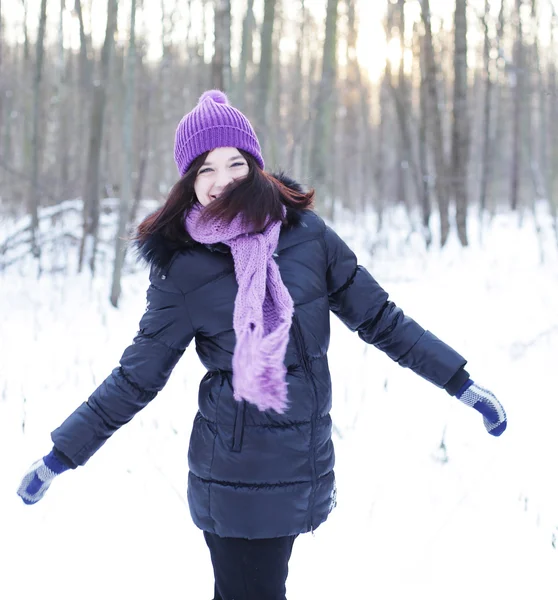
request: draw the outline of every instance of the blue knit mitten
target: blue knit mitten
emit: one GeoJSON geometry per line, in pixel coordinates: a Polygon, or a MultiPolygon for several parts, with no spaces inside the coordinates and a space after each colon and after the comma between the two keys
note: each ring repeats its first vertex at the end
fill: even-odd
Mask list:
{"type": "Polygon", "coordinates": [[[18,489],[17,493],[22,499],[25,504],[34,504],[42,498],[53,480],[56,476],[69,469],[69,468],[61,462],[52,451],[49,454],[33,464],[25,475],[18,489]]]}
{"type": "Polygon", "coordinates": [[[505,430],[507,426],[507,417],[504,409],[493,393],[481,387],[469,379],[461,388],[457,393],[456,397],[465,404],[472,407],[483,415],[485,427],[490,434],[494,436],[500,436],[505,430]]]}

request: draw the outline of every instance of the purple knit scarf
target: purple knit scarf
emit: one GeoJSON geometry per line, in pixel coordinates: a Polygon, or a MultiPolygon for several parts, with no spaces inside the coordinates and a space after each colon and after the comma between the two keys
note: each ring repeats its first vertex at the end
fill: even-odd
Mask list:
{"type": "Polygon", "coordinates": [[[293,301],[281,278],[278,267],[273,257],[278,241],[281,225],[280,221],[270,222],[262,233],[252,233],[241,214],[236,216],[230,224],[215,220],[202,220],[203,207],[198,203],[189,212],[185,220],[186,229],[193,239],[201,243],[210,244],[221,242],[231,247],[238,290],[233,311],[233,325],[236,337],[236,343],[232,360],[234,397],[239,401],[243,399],[254,404],[262,411],[271,409],[283,414],[287,408],[286,368],[284,362],[294,310],[293,301]]]}

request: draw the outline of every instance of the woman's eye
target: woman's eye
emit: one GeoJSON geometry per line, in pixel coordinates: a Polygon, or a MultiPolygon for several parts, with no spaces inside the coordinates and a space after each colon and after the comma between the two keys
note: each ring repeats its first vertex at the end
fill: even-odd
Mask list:
{"type": "Polygon", "coordinates": [[[236,162],[231,165],[233,167],[241,166],[243,166],[247,163],[241,162],[236,162]]]}
{"type": "Polygon", "coordinates": [[[211,169],[208,167],[204,168],[202,168],[198,173],[198,175],[203,174],[210,171],[211,169]]]}

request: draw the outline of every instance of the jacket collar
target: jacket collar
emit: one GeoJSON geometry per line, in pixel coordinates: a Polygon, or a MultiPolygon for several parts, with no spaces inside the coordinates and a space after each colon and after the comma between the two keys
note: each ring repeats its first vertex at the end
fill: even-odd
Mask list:
{"type": "MultiPolygon", "coordinates": [[[[221,243],[211,244],[201,244],[190,238],[179,244],[173,244],[161,234],[157,233],[151,235],[143,241],[136,241],[135,248],[138,258],[144,261],[150,266],[163,271],[167,270],[176,252],[192,248],[198,247],[203,245],[211,251],[218,252],[226,254],[230,252],[230,248],[225,244],[221,243]]],[[[289,229],[299,224],[302,216],[302,211],[294,209],[287,208],[286,218],[287,222],[283,225],[283,229],[289,229]]],[[[304,191],[300,183],[284,174],[283,172],[273,173],[271,174],[286,186],[295,191],[300,192],[304,191]]]]}

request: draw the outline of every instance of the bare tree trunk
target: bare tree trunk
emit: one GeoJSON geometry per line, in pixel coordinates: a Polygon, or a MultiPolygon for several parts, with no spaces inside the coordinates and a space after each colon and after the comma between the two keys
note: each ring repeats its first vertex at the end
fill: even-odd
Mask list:
{"type": "Polygon", "coordinates": [[[456,206],[456,221],[458,236],[462,246],[468,246],[467,231],[468,182],[469,146],[469,125],[467,101],[467,31],[466,0],[456,0],[455,18],[454,85],[453,118],[452,141],[452,173],[453,189],[456,206]]]}
{"type": "Polygon", "coordinates": [[[121,184],[120,211],[119,215],[118,232],[116,238],[114,266],[110,301],[113,306],[117,308],[121,292],[121,286],[122,268],[124,263],[126,244],[124,239],[129,220],[132,190],[133,139],[135,104],[135,65],[136,59],[135,34],[136,0],[131,0],[130,35],[128,53],[125,68],[126,83],[124,108],[122,119],[123,166],[121,184]]]}
{"type": "Polygon", "coordinates": [[[33,88],[33,121],[32,144],[31,184],[28,207],[31,218],[31,248],[33,256],[37,258],[40,256],[40,250],[37,239],[39,222],[38,217],[38,210],[40,199],[38,184],[40,165],[39,159],[40,143],[39,135],[40,121],[40,112],[42,96],[41,91],[41,85],[43,73],[44,53],[44,41],[46,25],[46,0],[42,0],[41,3],[37,38],[36,45],[36,55],[35,74],[33,88]]]}
{"type": "Polygon", "coordinates": [[[191,36],[193,19],[192,12],[192,0],[188,0],[187,9],[187,27],[185,39],[186,43],[186,47],[187,55],[190,56],[191,44],[191,36]]]}
{"type": "Polygon", "coordinates": [[[230,62],[231,40],[231,0],[214,0],[214,12],[215,40],[214,53],[212,63],[212,87],[227,92],[231,90],[231,67],[230,62]]]}
{"type": "Polygon", "coordinates": [[[63,18],[65,6],[65,0],[60,0],[59,23],[58,41],[59,47],[59,58],[57,88],[58,108],[58,121],[57,160],[59,167],[57,194],[58,197],[64,197],[68,186],[70,157],[69,148],[69,119],[67,101],[68,97],[67,88],[67,77],[66,58],[64,48],[64,33],[63,18]]]}
{"type": "MultiPolygon", "coordinates": [[[[386,208],[389,204],[391,189],[388,184],[391,164],[391,156],[392,148],[389,143],[390,137],[387,133],[390,129],[391,104],[389,101],[389,91],[392,86],[392,75],[391,62],[386,59],[383,77],[379,86],[379,126],[377,150],[375,158],[375,176],[377,191],[376,209],[378,221],[377,222],[377,234],[383,230],[385,212],[386,208]]],[[[390,16],[390,4],[386,12],[385,25],[386,32],[390,31],[391,27],[390,16]]]]}
{"type": "MultiPolygon", "coordinates": [[[[31,130],[32,119],[28,116],[32,113],[31,94],[26,94],[23,101],[23,142],[22,163],[21,167],[23,172],[29,172],[31,168],[32,154],[32,128],[31,130]]],[[[28,20],[28,4],[27,0],[22,0],[24,14],[23,21],[24,37],[23,62],[22,83],[23,87],[32,87],[31,68],[31,63],[28,20]]],[[[29,189],[28,196],[30,198],[33,191],[29,189]]]]}
{"type": "Polygon", "coordinates": [[[81,1],[82,0],[75,0],[75,8],[78,18],[79,23],[80,45],[79,51],[80,61],[80,85],[85,88],[90,82],[90,68],[88,54],[88,47],[87,38],[85,31],[81,1]]]}
{"type": "Polygon", "coordinates": [[[384,222],[385,207],[387,203],[387,172],[387,156],[386,131],[388,120],[386,106],[387,102],[386,85],[384,81],[380,86],[379,99],[379,120],[377,136],[377,144],[375,158],[374,178],[376,183],[377,195],[375,206],[378,219],[377,226],[377,233],[381,232],[384,222]]]}
{"type": "MultiPolygon", "coordinates": [[[[7,157],[11,155],[11,139],[13,95],[12,89],[12,83],[6,74],[6,67],[4,55],[4,26],[3,15],[0,1],[0,156],[7,157]]],[[[14,71],[17,71],[17,64],[14,60],[14,71]]],[[[10,53],[8,50],[8,64],[10,61],[10,53]]],[[[0,190],[0,197],[3,193],[2,188],[0,190]]],[[[14,192],[9,192],[11,196],[14,192]]],[[[15,164],[15,161],[10,161],[15,164]]]]}
{"type": "Polygon", "coordinates": [[[6,116],[3,134],[3,138],[0,143],[2,143],[0,147],[3,151],[2,156],[6,157],[11,156],[12,152],[12,121],[13,93],[10,93],[6,95],[5,102],[6,100],[5,110],[6,116]]]}
{"type": "Polygon", "coordinates": [[[2,13],[1,0],[0,1],[0,139],[2,138],[3,126],[4,108],[5,88],[5,84],[3,70],[3,22],[2,13]]]}
{"type": "Polygon", "coordinates": [[[523,33],[521,15],[522,0],[516,0],[516,36],[514,48],[514,65],[515,79],[514,102],[513,127],[513,149],[512,160],[511,207],[513,211],[517,210],[519,202],[520,190],[520,174],[522,166],[522,154],[521,150],[522,142],[522,112],[524,80],[524,64],[523,33]]]}
{"type": "MultiPolygon", "coordinates": [[[[531,154],[531,160],[536,160],[538,164],[538,169],[544,190],[544,198],[548,198],[549,181],[547,133],[548,129],[547,114],[547,102],[548,90],[545,85],[545,81],[539,45],[539,36],[535,35],[533,45],[537,85],[537,91],[536,98],[538,106],[536,112],[538,119],[538,125],[537,129],[538,139],[538,152],[531,154]]],[[[540,19],[537,10],[536,0],[532,0],[532,25],[535,31],[540,31],[540,19]]]]}
{"type": "Polygon", "coordinates": [[[345,108],[341,120],[343,124],[342,130],[344,151],[341,156],[343,176],[343,188],[349,206],[355,215],[363,213],[364,188],[362,162],[367,159],[363,156],[362,131],[362,125],[360,117],[360,66],[357,59],[358,26],[356,12],[356,0],[346,0],[347,22],[346,67],[346,74],[344,84],[341,88],[343,96],[340,102],[345,108]]]}
{"type": "Polygon", "coordinates": [[[117,0],[108,0],[105,40],[102,48],[99,79],[94,86],[88,154],[87,167],[83,196],[84,208],[84,226],[79,258],[79,271],[81,272],[84,260],[87,258],[91,272],[94,274],[100,212],[99,183],[99,172],[103,134],[104,116],[106,104],[106,88],[107,88],[117,20],[117,0]]]}
{"type": "Polygon", "coordinates": [[[238,79],[235,86],[235,94],[237,106],[245,111],[247,105],[245,96],[246,86],[246,82],[248,74],[248,69],[252,62],[253,58],[253,52],[252,48],[253,40],[253,34],[255,23],[255,19],[253,10],[254,6],[254,0],[247,0],[247,8],[243,23],[242,36],[242,43],[239,67],[238,75],[238,79]]]}
{"type": "MultiPolygon", "coordinates": [[[[198,84],[200,89],[205,89],[211,85],[211,68],[208,73],[204,67],[205,65],[204,50],[204,42],[209,34],[208,31],[208,26],[205,9],[203,12],[201,27],[201,38],[198,42],[198,47],[197,54],[199,70],[198,79],[198,84]]],[[[204,5],[205,3],[207,0],[204,0],[204,5]]]]}
{"type": "Polygon", "coordinates": [[[275,0],[264,0],[264,18],[261,30],[261,55],[258,74],[258,83],[257,100],[255,108],[256,118],[256,125],[261,143],[268,149],[268,103],[270,91],[273,60],[273,33],[275,17],[275,0]]]}
{"type": "Polygon", "coordinates": [[[421,0],[422,16],[425,32],[424,40],[425,62],[426,69],[424,74],[429,103],[428,112],[428,129],[431,136],[435,167],[436,169],[435,186],[440,216],[440,243],[443,248],[449,235],[449,203],[447,179],[447,173],[442,126],[442,118],[438,96],[437,79],[437,74],[432,37],[429,0],[421,0]]]}
{"type": "MultiPolygon", "coordinates": [[[[536,233],[539,245],[540,264],[544,264],[545,258],[543,236],[537,208],[538,203],[546,197],[546,189],[542,166],[543,158],[539,153],[540,147],[538,143],[542,134],[541,127],[542,112],[545,108],[541,107],[539,86],[543,83],[538,48],[538,37],[535,36],[532,44],[526,50],[529,56],[529,62],[525,60],[526,72],[525,76],[527,81],[526,97],[527,102],[523,112],[525,121],[524,131],[527,132],[525,142],[527,163],[527,167],[530,173],[533,186],[532,192],[526,192],[526,198],[531,209],[536,233]]],[[[536,27],[536,6],[535,1],[531,0],[531,22],[527,27],[536,27]]]]}
{"type": "Polygon", "coordinates": [[[480,182],[479,215],[482,223],[486,209],[486,201],[488,189],[488,183],[492,173],[492,156],[491,147],[492,136],[491,132],[492,126],[492,113],[491,109],[492,91],[493,86],[492,82],[491,67],[492,63],[490,55],[491,49],[491,45],[489,33],[490,4],[490,0],[485,0],[485,4],[483,20],[484,36],[483,57],[484,67],[485,83],[483,104],[482,153],[480,162],[481,166],[480,182]]]}
{"type": "MultiPolygon", "coordinates": [[[[75,0],[75,12],[78,18],[80,43],[79,48],[78,74],[77,81],[79,82],[77,95],[75,94],[73,110],[76,116],[77,126],[84,138],[89,134],[88,130],[90,125],[91,117],[91,98],[93,94],[93,71],[95,63],[94,58],[90,58],[89,46],[89,37],[86,33],[81,0],[75,0]]],[[[87,157],[77,153],[77,167],[79,175],[79,179],[85,179],[85,174],[87,167],[86,163],[87,157]]]]}
{"type": "Polygon", "coordinates": [[[511,150],[511,143],[506,137],[510,132],[509,125],[512,121],[507,99],[512,98],[509,92],[510,88],[509,82],[510,76],[508,72],[509,64],[506,60],[504,44],[506,23],[511,20],[506,13],[506,2],[501,2],[497,21],[496,34],[496,47],[498,58],[493,64],[495,85],[493,91],[493,99],[494,111],[492,117],[494,124],[490,145],[492,149],[507,147],[508,152],[492,152],[491,161],[492,176],[488,182],[489,189],[493,189],[491,202],[490,193],[487,197],[486,211],[491,219],[494,214],[499,198],[510,197],[510,187],[511,181],[509,169],[509,154],[511,150]]]}
{"type": "MultiPolygon", "coordinates": [[[[404,6],[405,0],[397,0],[397,4],[388,3],[388,10],[393,10],[392,32],[397,29],[398,33],[400,50],[401,54],[399,64],[397,83],[397,87],[394,86],[393,77],[390,81],[392,91],[396,91],[399,96],[401,103],[405,108],[404,121],[410,116],[407,110],[407,98],[406,81],[404,67],[404,53],[405,49],[404,32],[404,6]]],[[[398,130],[397,145],[397,168],[398,172],[397,183],[398,188],[397,193],[398,201],[402,202],[409,213],[409,204],[407,178],[408,168],[412,160],[410,153],[411,147],[410,136],[405,139],[405,135],[409,133],[407,129],[407,122],[398,130]]]]}
{"type": "Polygon", "coordinates": [[[335,110],[336,49],[338,4],[338,0],[327,0],[326,32],[323,52],[321,81],[317,98],[315,103],[316,109],[313,137],[313,148],[310,158],[310,165],[313,182],[318,193],[319,201],[329,200],[325,206],[325,214],[328,218],[332,218],[334,211],[334,198],[329,197],[327,187],[331,184],[328,167],[334,128],[335,110]]]}
{"type": "MultiPolygon", "coordinates": [[[[556,85],[553,79],[553,64],[549,64],[548,69],[549,80],[548,89],[545,85],[539,46],[539,37],[535,36],[533,43],[534,74],[537,82],[533,87],[533,97],[535,108],[533,116],[537,119],[536,126],[531,125],[528,129],[531,133],[529,140],[529,150],[530,166],[534,189],[533,200],[531,204],[536,230],[539,235],[541,264],[544,262],[544,244],[540,235],[542,229],[538,219],[537,201],[545,200],[549,202],[554,231],[558,242],[558,234],[554,201],[552,189],[553,184],[548,163],[549,155],[547,144],[548,140],[547,101],[547,95],[551,94],[556,85]]],[[[540,31],[540,19],[538,18],[536,0],[531,0],[531,10],[532,26],[535,31],[540,31]]],[[[551,29],[551,49],[553,50],[553,33],[551,29]]],[[[557,99],[554,97],[554,106],[557,99]]]]}
{"type": "MultiPolygon", "coordinates": [[[[317,187],[315,181],[312,181],[312,168],[314,140],[313,132],[315,127],[316,105],[319,99],[319,91],[321,83],[319,76],[322,58],[318,56],[316,52],[306,51],[307,71],[308,75],[302,78],[302,85],[303,95],[306,99],[306,103],[305,120],[303,125],[297,133],[300,149],[300,161],[302,177],[312,182],[313,188],[317,187]]],[[[318,36],[318,25],[316,21],[312,16],[311,10],[306,7],[303,11],[304,18],[306,19],[305,27],[307,40],[309,36],[318,36]]],[[[318,196],[324,191],[318,191],[318,196]]],[[[306,46],[305,41],[302,45],[306,46]]]]}
{"type": "Polygon", "coordinates": [[[22,0],[23,7],[24,13],[23,21],[24,35],[24,58],[29,60],[30,53],[30,49],[28,29],[27,25],[28,9],[28,5],[27,0],[22,0]]]}
{"type": "MultiPolygon", "coordinates": [[[[552,99],[550,117],[550,135],[551,151],[550,149],[551,161],[549,172],[548,197],[553,224],[554,234],[558,246],[558,140],[558,84],[557,69],[554,61],[550,61],[549,68],[549,92],[552,99]]],[[[550,47],[555,56],[556,49],[555,28],[558,24],[558,14],[553,11],[550,27],[550,47]]]]}
{"type": "Polygon", "coordinates": [[[145,120],[141,130],[140,153],[138,172],[134,196],[134,200],[129,219],[130,223],[135,223],[140,202],[142,197],[148,162],[151,125],[150,110],[151,102],[153,94],[153,86],[147,81],[143,94],[143,98],[140,99],[138,113],[145,115],[145,120]]]}
{"type": "Polygon", "coordinates": [[[421,193],[419,194],[421,210],[423,232],[427,249],[431,246],[432,240],[432,234],[430,226],[430,221],[432,210],[431,190],[428,163],[428,145],[427,132],[428,110],[428,92],[425,74],[426,70],[424,66],[424,38],[419,36],[420,64],[419,103],[419,153],[420,170],[422,174],[422,186],[421,193]]]}
{"type": "Polygon", "coordinates": [[[266,102],[268,106],[265,117],[266,127],[266,133],[263,140],[265,152],[269,153],[269,165],[271,169],[275,169],[284,164],[287,132],[286,134],[285,120],[282,116],[283,96],[287,82],[283,80],[283,69],[279,55],[280,43],[283,38],[285,21],[283,13],[283,4],[279,3],[276,9],[273,28],[272,47],[271,81],[269,85],[269,98],[266,102]]]}
{"type": "MultiPolygon", "coordinates": [[[[391,70],[388,66],[386,78],[393,101],[399,126],[399,137],[397,150],[398,154],[398,199],[405,204],[407,211],[410,215],[410,202],[406,191],[405,180],[410,169],[411,180],[414,185],[417,198],[420,201],[423,192],[422,187],[423,176],[418,163],[414,156],[415,142],[413,138],[411,122],[413,117],[410,103],[406,76],[404,70],[404,53],[405,49],[404,34],[404,0],[398,0],[396,21],[399,32],[399,40],[401,51],[401,60],[399,66],[397,86],[394,84],[391,70]]],[[[390,35],[394,27],[394,22],[388,20],[386,34],[390,35]]],[[[388,4],[388,14],[394,9],[394,5],[388,4]]],[[[410,226],[414,229],[412,221],[410,226]]]]}
{"type": "MultiPolygon", "coordinates": [[[[170,90],[172,78],[170,74],[172,63],[170,46],[167,40],[168,36],[166,21],[166,9],[164,0],[161,0],[161,58],[157,66],[157,84],[159,100],[157,104],[157,108],[153,108],[155,122],[162,122],[164,119],[164,115],[168,114],[170,102],[170,90]]],[[[163,148],[166,148],[166,140],[162,140],[160,128],[154,128],[154,136],[153,145],[158,151],[154,153],[153,162],[153,170],[156,190],[159,194],[170,182],[170,172],[163,148]]],[[[203,12],[205,24],[205,9],[203,12]]]]}
{"type": "Polygon", "coordinates": [[[310,78],[303,78],[303,69],[306,46],[304,42],[306,37],[307,11],[304,0],[300,0],[300,10],[299,31],[297,39],[297,49],[293,67],[294,71],[292,81],[292,89],[298,90],[298,94],[293,93],[289,104],[290,122],[290,129],[292,137],[287,163],[289,172],[294,172],[295,177],[301,178],[306,175],[304,158],[302,150],[305,141],[310,135],[310,118],[304,118],[304,113],[307,109],[308,104],[305,91],[305,82],[310,78]]]}

